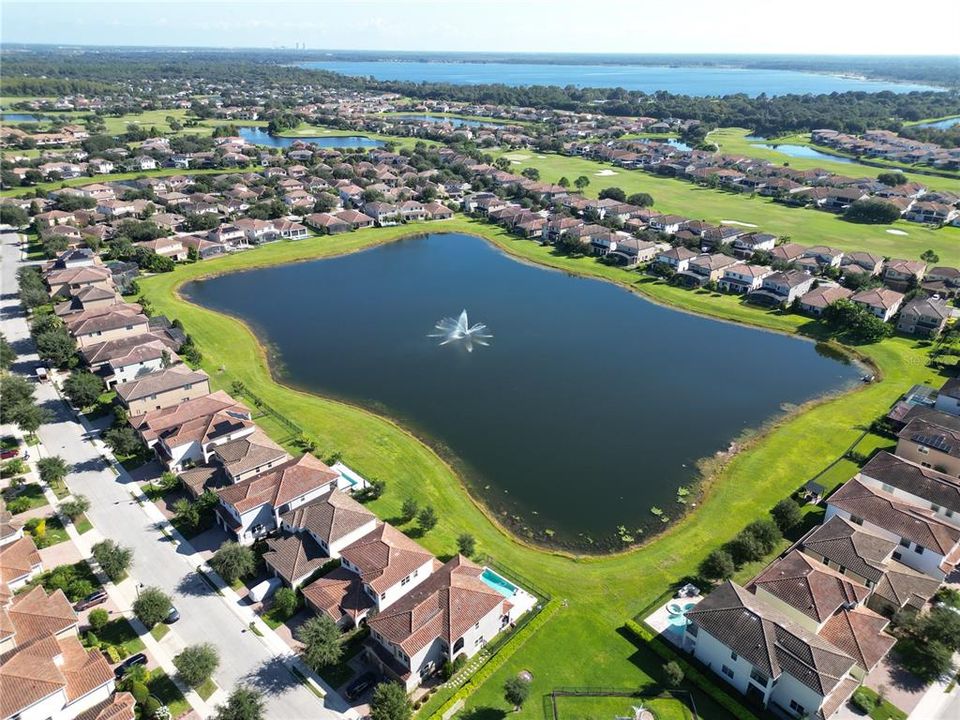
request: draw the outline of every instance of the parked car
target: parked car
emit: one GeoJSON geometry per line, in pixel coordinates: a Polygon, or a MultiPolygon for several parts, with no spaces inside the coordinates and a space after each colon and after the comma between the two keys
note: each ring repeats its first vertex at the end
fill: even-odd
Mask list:
{"type": "Polygon", "coordinates": [[[82,611],[103,603],[107,601],[108,597],[107,590],[101,589],[90,594],[75,604],[75,611],[82,611]]]}
{"type": "Polygon", "coordinates": [[[20,444],[18,440],[11,436],[6,436],[0,439],[0,459],[5,460],[17,457],[20,453],[20,444]]]}
{"type": "Polygon", "coordinates": [[[348,685],[345,692],[347,699],[353,701],[357,699],[361,696],[368,690],[378,683],[379,679],[377,675],[372,672],[366,672],[360,676],[348,685]]]}
{"type": "Polygon", "coordinates": [[[137,654],[130,656],[117,666],[114,671],[115,678],[120,679],[131,669],[136,666],[147,664],[147,656],[143,653],[137,653],[137,654]]]}
{"type": "Polygon", "coordinates": [[[170,624],[174,623],[180,619],[180,615],[178,610],[175,607],[171,606],[167,615],[164,620],[165,624],[170,624]]]}

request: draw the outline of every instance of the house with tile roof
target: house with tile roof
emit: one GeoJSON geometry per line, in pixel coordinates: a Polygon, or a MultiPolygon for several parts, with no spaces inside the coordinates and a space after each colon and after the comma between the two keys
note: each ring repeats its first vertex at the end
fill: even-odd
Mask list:
{"type": "MultiPolygon", "coordinates": [[[[113,672],[100,650],[83,648],[77,635],[78,617],[61,590],[49,594],[40,586],[18,596],[0,609],[0,684],[0,718],[11,719],[50,718],[54,720],[72,720],[88,710],[110,703],[115,684],[113,672]]],[[[122,720],[130,715],[110,714],[108,720],[122,720]]]]}
{"type": "Polygon", "coordinates": [[[308,453],[295,460],[288,460],[254,476],[218,489],[217,522],[241,544],[251,544],[257,539],[275,531],[281,526],[281,515],[288,513],[332,491],[339,479],[339,474],[308,453]]]}
{"type": "Polygon", "coordinates": [[[954,477],[960,478],[960,428],[949,416],[943,417],[929,415],[925,417],[917,417],[909,421],[898,434],[897,446],[895,451],[896,455],[927,468],[931,468],[954,477]]]}
{"type": "Polygon", "coordinates": [[[170,470],[179,471],[188,463],[208,463],[215,445],[225,443],[253,433],[256,427],[252,420],[250,410],[223,391],[217,391],[206,396],[182,402],[175,406],[130,417],[128,422],[138,433],[147,446],[154,449],[162,463],[170,470]]]}
{"type": "Polygon", "coordinates": [[[471,657],[512,622],[513,605],[506,598],[481,580],[484,569],[461,555],[457,555],[396,601],[367,620],[371,635],[364,647],[366,658],[386,675],[403,684],[409,692],[418,686],[422,680],[440,669],[445,662],[452,661],[459,656],[471,657]]]}
{"type": "Polygon", "coordinates": [[[139,376],[129,381],[117,384],[115,388],[119,402],[126,407],[130,415],[137,415],[174,406],[184,401],[208,395],[210,391],[208,374],[202,370],[193,370],[184,363],[161,368],[154,372],[139,376]]]}
{"type": "MultiPolygon", "coordinates": [[[[409,591],[425,581],[439,564],[431,553],[388,523],[383,523],[340,550],[341,569],[352,575],[349,591],[359,588],[370,598],[371,606],[381,611],[388,607],[409,591]]],[[[335,620],[341,619],[335,610],[331,610],[335,620]]],[[[313,590],[316,594],[323,583],[313,590]]]]}
{"type": "Polygon", "coordinates": [[[685,614],[689,622],[685,629],[684,643],[697,659],[740,692],[767,708],[789,717],[827,718],[846,702],[860,683],[856,673],[857,660],[845,651],[794,618],[796,614],[788,615],[775,606],[733,582],[728,580],[685,614]]]}
{"type": "Polygon", "coordinates": [[[9,517],[5,522],[5,526],[13,529],[13,532],[7,532],[9,539],[0,546],[0,586],[3,586],[5,593],[14,592],[23,587],[44,570],[41,557],[32,537],[23,533],[21,524],[9,517]]]}
{"type": "Polygon", "coordinates": [[[908,502],[875,486],[856,475],[842,486],[827,499],[826,520],[837,515],[873,533],[897,542],[901,546],[892,554],[895,559],[916,570],[941,581],[953,571],[960,559],[960,527],[946,522],[926,504],[922,506],[908,502]]]}

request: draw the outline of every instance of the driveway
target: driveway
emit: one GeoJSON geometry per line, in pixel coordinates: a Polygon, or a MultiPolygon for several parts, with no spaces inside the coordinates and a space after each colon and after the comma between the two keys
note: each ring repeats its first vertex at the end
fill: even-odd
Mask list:
{"type": "MultiPolygon", "coordinates": [[[[52,420],[40,428],[39,435],[49,454],[62,456],[75,470],[66,479],[72,493],[85,495],[92,504],[87,516],[101,534],[131,548],[134,552],[130,577],[146,586],[157,586],[170,594],[182,617],[171,629],[187,644],[210,642],[219,648],[220,666],[214,677],[217,684],[228,692],[238,684],[250,684],[267,695],[266,716],[278,720],[303,719],[331,720],[347,709],[346,704],[335,694],[322,701],[298,680],[262,640],[252,633],[225,600],[211,589],[173,542],[163,536],[129,493],[136,487],[124,471],[118,477],[100,455],[51,383],[37,384],[36,397],[52,413],[52,420]]],[[[14,233],[2,233],[0,237],[2,244],[0,315],[0,327],[20,355],[18,372],[36,365],[23,310],[16,297],[16,271],[20,254],[14,233]]]]}

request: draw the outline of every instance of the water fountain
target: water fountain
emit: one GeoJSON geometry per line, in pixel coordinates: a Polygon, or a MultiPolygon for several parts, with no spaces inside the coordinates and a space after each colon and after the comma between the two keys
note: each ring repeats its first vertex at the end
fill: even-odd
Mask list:
{"type": "Polygon", "coordinates": [[[455,343],[462,345],[468,352],[472,352],[474,345],[483,346],[488,346],[492,335],[488,333],[486,325],[479,322],[470,326],[466,310],[463,310],[458,317],[446,317],[437,322],[435,326],[436,332],[428,336],[441,339],[440,346],[455,343]]]}

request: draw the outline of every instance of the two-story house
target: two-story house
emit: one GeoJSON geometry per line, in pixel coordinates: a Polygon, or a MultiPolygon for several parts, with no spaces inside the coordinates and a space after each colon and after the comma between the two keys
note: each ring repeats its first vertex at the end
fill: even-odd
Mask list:
{"type": "Polygon", "coordinates": [[[454,660],[459,656],[472,657],[511,622],[512,603],[482,580],[483,568],[458,554],[398,600],[368,620],[371,636],[365,644],[365,657],[390,677],[401,683],[410,692],[424,679],[439,670],[445,662],[454,660]]]}
{"type": "Polygon", "coordinates": [[[739,263],[726,268],[718,283],[718,287],[723,291],[741,294],[752,292],[760,288],[764,279],[775,272],[769,267],[744,263],[739,263]]]}
{"type": "Polygon", "coordinates": [[[154,372],[142,375],[132,380],[115,385],[118,400],[128,411],[129,415],[140,415],[152,411],[174,406],[184,401],[208,395],[210,391],[208,375],[202,370],[193,370],[184,364],[159,369],[154,372]]]}
{"type": "Polygon", "coordinates": [[[950,316],[950,312],[945,300],[935,297],[918,297],[906,303],[901,310],[897,323],[897,330],[908,334],[926,337],[936,337],[942,332],[950,316]]]}

